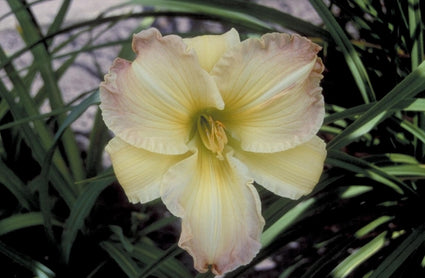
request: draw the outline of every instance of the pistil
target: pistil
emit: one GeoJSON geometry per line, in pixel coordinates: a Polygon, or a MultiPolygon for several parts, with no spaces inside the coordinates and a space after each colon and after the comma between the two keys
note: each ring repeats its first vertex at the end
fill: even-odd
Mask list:
{"type": "Polygon", "coordinates": [[[218,159],[222,160],[224,159],[223,154],[223,150],[228,141],[227,136],[225,132],[225,127],[220,121],[216,121],[209,115],[202,114],[198,119],[197,126],[198,131],[201,139],[205,147],[212,152],[216,154],[218,159]]]}

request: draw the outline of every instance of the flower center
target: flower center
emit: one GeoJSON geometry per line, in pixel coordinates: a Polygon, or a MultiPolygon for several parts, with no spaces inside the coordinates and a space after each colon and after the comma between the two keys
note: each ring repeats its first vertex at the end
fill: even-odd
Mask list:
{"type": "Polygon", "coordinates": [[[202,114],[198,119],[197,125],[197,129],[199,133],[201,139],[205,147],[212,152],[216,154],[218,159],[223,160],[223,155],[222,153],[224,148],[228,141],[225,131],[225,127],[220,121],[216,121],[209,115],[202,114]]]}

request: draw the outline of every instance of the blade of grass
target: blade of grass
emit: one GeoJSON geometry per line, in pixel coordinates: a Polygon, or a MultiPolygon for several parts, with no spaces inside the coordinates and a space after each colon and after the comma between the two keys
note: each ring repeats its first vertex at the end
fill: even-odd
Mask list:
{"type": "Polygon", "coordinates": [[[110,138],[109,131],[104,122],[100,110],[98,110],[95,117],[92,130],[90,134],[89,142],[89,146],[87,151],[86,166],[87,176],[90,177],[96,176],[102,168],[102,163],[103,159],[102,158],[104,151],[106,145],[110,138]]]}
{"type": "Polygon", "coordinates": [[[357,197],[361,195],[371,191],[373,188],[372,186],[362,185],[351,185],[343,192],[342,193],[340,196],[341,199],[347,199],[357,197]]]}
{"type": "Polygon", "coordinates": [[[76,183],[85,184],[98,181],[103,181],[108,180],[112,177],[115,181],[116,179],[113,169],[110,167],[106,169],[103,172],[98,175],[97,176],[82,180],[78,181],[76,181],[76,183]]]}
{"type": "Polygon", "coordinates": [[[360,238],[366,235],[374,230],[379,226],[383,224],[387,223],[393,219],[395,218],[392,216],[383,215],[372,221],[365,226],[358,230],[354,235],[355,237],[360,238]]]}
{"type": "MultiPolygon", "coordinates": [[[[15,119],[16,120],[39,115],[38,111],[35,104],[27,92],[26,87],[12,64],[3,67],[6,72],[14,87],[10,93],[2,83],[0,83],[0,93],[3,99],[5,99],[15,119]],[[19,98],[19,103],[16,103],[13,95],[17,95],[19,98]]],[[[38,134],[40,140],[45,147],[52,141],[50,130],[45,126],[43,122],[35,121],[34,126],[38,134]]],[[[55,154],[55,164],[60,170],[63,175],[67,180],[71,179],[67,171],[65,163],[59,155],[60,154],[55,154]]],[[[0,60],[7,59],[4,50],[0,47],[0,60]]],[[[29,132],[29,138],[33,138],[37,135],[32,132],[29,132]]],[[[34,150],[43,153],[43,151],[37,148],[34,150]]],[[[27,142],[28,145],[31,145],[31,142],[27,142]]]]}
{"type": "Polygon", "coordinates": [[[358,158],[354,157],[342,152],[332,150],[328,152],[328,156],[326,162],[330,165],[341,168],[345,169],[351,172],[363,175],[388,186],[400,194],[406,193],[415,197],[417,194],[411,187],[399,180],[395,177],[389,174],[382,169],[368,162],[358,158]]]}
{"type": "Polygon", "coordinates": [[[167,249],[161,256],[157,257],[155,261],[151,262],[148,266],[145,267],[140,275],[137,276],[140,278],[146,278],[148,277],[165,262],[169,259],[174,257],[183,252],[183,250],[178,247],[176,243],[174,245],[167,249]]]}
{"type": "Polygon", "coordinates": [[[399,163],[406,164],[411,164],[415,165],[419,164],[418,160],[415,157],[408,155],[400,153],[385,153],[381,154],[375,155],[370,155],[364,159],[376,165],[381,164],[388,165],[388,163],[395,164],[401,164],[399,163]]]}
{"type": "Polygon", "coordinates": [[[290,226],[294,224],[295,221],[298,221],[302,218],[300,217],[315,201],[314,197],[304,201],[300,203],[282,216],[279,220],[275,221],[272,225],[263,232],[261,238],[261,243],[264,248],[268,246],[274,239],[286,229],[290,226]]]}
{"type": "MultiPolygon", "coordinates": [[[[303,258],[296,260],[294,263],[287,267],[285,269],[278,277],[279,278],[288,278],[292,276],[295,271],[296,270],[307,263],[307,259],[301,259],[303,258]]],[[[313,276],[309,276],[310,278],[313,276]]]]}
{"type": "MultiPolygon", "coordinates": [[[[66,15],[68,11],[69,7],[71,3],[71,0],[63,0],[62,3],[62,4],[59,10],[56,14],[54,20],[47,31],[47,35],[48,34],[54,33],[59,30],[64,21],[66,15]]],[[[47,40],[47,44],[50,46],[53,40],[47,40]]]]}
{"type": "Polygon", "coordinates": [[[331,273],[333,277],[338,278],[342,278],[346,277],[357,267],[372,256],[382,248],[384,247],[386,240],[387,232],[383,232],[377,236],[358,250],[349,256],[336,267],[331,273]]]}
{"type": "Polygon", "coordinates": [[[350,69],[354,79],[357,85],[362,96],[364,102],[368,103],[376,100],[375,94],[373,88],[366,70],[359,56],[354,47],[332,14],[328,9],[322,0],[310,0],[310,2],[316,10],[322,19],[326,26],[330,34],[336,43],[340,48],[345,58],[347,64],[350,69]]]}
{"type": "Polygon", "coordinates": [[[320,37],[325,39],[329,39],[329,34],[324,30],[310,23],[272,8],[250,2],[238,0],[229,1],[221,0],[204,1],[200,0],[189,0],[185,1],[169,0],[133,0],[128,3],[140,4],[149,6],[162,7],[168,10],[176,9],[182,11],[186,11],[215,16],[222,18],[229,19],[240,24],[253,27],[258,31],[267,32],[275,30],[267,22],[272,22],[305,35],[313,37],[320,37]]]}
{"type": "MultiPolygon", "coordinates": [[[[149,265],[151,265],[158,261],[158,259],[164,256],[164,251],[160,249],[155,246],[145,238],[143,238],[133,246],[133,251],[132,256],[139,261],[149,265]]],[[[153,273],[153,275],[168,277],[173,278],[184,278],[193,276],[190,273],[179,261],[172,257],[168,257],[168,259],[162,261],[161,267],[157,268],[153,273]]],[[[180,253],[184,252],[181,248],[180,253]]]]}
{"type": "Polygon", "coordinates": [[[49,186],[50,186],[47,175],[42,174],[46,172],[43,168],[41,174],[37,178],[32,181],[32,183],[38,192],[39,198],[39,205],[44,221],[44,225],[45,231],[49,239],[52,244],[56,245],[56,241],[53,230],[53,225],[52,221],[53,217],[52,211],[53,205],[53,200],[49,194],[49,186]]]}
{"type": "Polygon", "coordinates": [[[14,196],[18,201],[21,206],[30,211],[35,206],[35,202],[33,198],[25,185],[18,176],[16,176],[14,172],[0,159],[0,183],[8,189],[14,196]]]}
{"type": "MultiPolygon", "coordinates": [[[[44,39],[42,44],[37,45],[31,49],[33,56],[38,58],[33,61],[38,67],[49,97],[49,101],[52,109],[62,108],[64,105],[56,76],[51,63],[51,58],[46,41],[44,39]]],[[[76,143],[75,138],[71,131],[67,129],[64,133],[62,140],[70,167],[75,179],[81,179],[85,177],[85,175],[82,160],[80,156],[80,152],[76,143]]],[[[43,38],[41,30],[36,21],[35,18],[30,9],[26,8],[14,13],[22,29],[22,36],[26,43],[30,44],[43,38]]],[[[19,8],[23,4],[19,1],[8,0],[9,6],[12,8],[19,8]]],[[[59,124],[63,123],[64,117],[59,115],[58,120],[59,124]]],[[[77,190],[81,190],[77,185],[77,190]]]]}
{"type": "Polygon", "coordinates": [[[0,241],[0,253],[1,253],[15,262],[19,264],[33,273],[36,277],[41,278],[52,278],[56,276],[54,272],[43,264],[33,259],[26,255],[20,253],[9,246],[0,241]]]}
{"type": "Polygon", "coordinates": [[[83,192],[81,193],[71,209],[70,215],[66,221],[62,237],[61,245],[64,259],[65,262],[68,262],[73,244],[78,232],[82,227],[84,225],[84,221],[89,214],[99,195],[103,190],[113,182],[114,178],[113,176],[108,179],[103,180],[99,181],[96,181],[85,186],[83,192]]]}
{"type": "MultiPolygon", "coordinates": [[[[97,26],[107,23],[127,19],[137,18],[166,16],[173,17],[182,16],[199,18],[199,15],[194,13],[182,12],[161,12],[154,11],[150,12],[144,12],[113,16],[97,18],[76,23],[72,25],[63,28],[54,33],[48,34],[41,38],[36,41],[29,43],[24,47],[11,55],[10,56],[0,60],[0,69],[11,64],[18,58],[25,53],[29,51],[38,45],[59,35],[72,33],[74,31],[83,28],[88,28],[85,30],[81,31],[81,35],[91,30],[97,26]]],[[[57,51],[56,47],[52,52],[53,53],[57,51]]],[[[212,18],[203,18],[206,19],[215,20],[212,18]]]]}
{"type": "MultiPolygon", "coordinates": [[[[265,259],[271,256],[277,252],[277,250],[281,248],[290,242],[297,239],[308,227],[307,228],[304,222],[303,222],[286,230],[282,233],[270,244],[266,248],[262,248],[260,251],[249,264],[240,267],[230,273],[226,274],[226,278],[231,278],[244,277],[243,274],[265,259]]],[[[198,277],[204,277],[203,275],[198,277]]]]}
{"type": "Polygon", "coordinates": [[[172,216],[168,216],[159,219],[151,224],[145,227],[141,230],[141,235],[146,235],[152,232],[153,232],[157,231],[166,226],[171,224],[172,223],[176,222],[177,218],[178,217],[172,216]]]}
{"type": "Polygon", "coordinates": [[[138,266],[136,262],[126,253],[115,244],[112,243],[107,241],[104,241],[100,243],[100,245],[118,265],[128,277],[135,278],[139,277],[141,270],[138,266]]]}
{"type": "Polygon", "coordinates": [[[398,246],[390,255],[386,257],[383,261],[373,272],[368,278],[391,277],[398,268],[408,259],[410,255],[418,249],[424,243],[425,239],[425,225],[421,225],[412,232],[402,243],[398,244],[398,246]]]}
{"type": "Polygon", "coordinates": [[[390,115],[389,111],[399,103],[408,98],[412,98],[425,89],[425,62],[423,62],[411,73],[379,101],[375,103],[372,107],[332,140],[328,145],[329,150],[340,148],[348,144],[357,138],[370,131],[378,123],[390,115]]]}
{"type": "MultiPolygon", "coordinates": [[[[40,174],[35,181],[39,194],[40,203],[40,207],[44,217],[45,222],[45,226],[47,233],[52,240],[54,239],[51,220],[52,219],[51,210],[52,209],[51,198],[49,198],[48,188],[49,186],[48,178],[51,166],[52,159],[58,143],[61,137],[70,124],[76,120],[88,107],[99,102],[98,90],[96,91],[88,97],[78,105],[72,109],[71,113],[65,118],[62,124],[58,129],[54,137],[52,145],[47,152],[42,165],[42,170],[40,174]]],[[[81,183],[77,185],[81,188],[81,183]]]]}
{"type": "MultiPolygon", "coordinates": [[[[35,226],[39,226],[43,225],[43,217],[42,213],[38,212],[28,212],[30,213],[19,214],[15,214],[6,218],[0,220],[0,236],[8,233],[27,228],[35,226]]],[[[56,226],[62,226],[63,224],[53,218],[52,223],[56,226]]]]}
{"type": "Polygon", "coordinates": [[[407,177],[415,179],[424,179],[425,177],[425,166],[424,164],[420,165],[419,164],[417,165],[403,165],[389,166],[385,166],[381,167],[382,170],[389,174],[396,176],[407,177]]]}
{"type": "Polygon", "coordinates": [[[425,131],[418,126],[406,120],[395,120],[394,118],[394,121],[398,124],[404,129],[410,133],[420,142],[424,144],[425,144],[425,131]]]}
{"type": "Polygon", "coordinates": [[[124,234],[124,232],[121,226],[113,225],[109,225],[108,227],[113,234],[109,239],[118,240],[126,252],[132,253],[134,249],[134,245],[132,244],[131,240],[127,238],[124,234]]]}
{"type": "Polygon", "coordinates": [[[326,277],[328,273],[327,269],[331,269],[331,267],[336,265],[340,260],[346,256],[346,250],[353,244],[353,239],[349,238],[345,238],[338,234],[334,239],[330,239],[330,241],[336,241],[331,244],[326,244],[327,251],[317,260],[311,265],[307,269],[300,278],[315,278],[326,277]]]}
{"type": "MultiPolygon", "coordinates": [[[[10,92],[8,91],[2,82],[0,82],[0,96],[6,100],[14,119],[20,119],[39,114],[32,100],[28,94],[20,78],[11,63],[3,69],[5,69],[14,86],[14,91],[10,92]],[[16,104],[14,95],[15,91],[19,97],[20,102],[16,104]]],[[[36,132],[32,129],[29,124],[24,124],[19,126],[21,134],[28,146],[30,146],[35,159],[42,165],[46,152],[46,150],[52,139],[51,135],[46,125],[42,122],[38,121],[34,121],[34,126],[38,132],[36,132]],[[39,138],[39,140],[34,140],[34,138],[39,138]]],[[[58,152],[55,152],[53,159],[54,162],[51,173],[52,183],[56,188],[69,207],[75,199],[75,194],[73,190],[71,178],[68,172],[67,166],[58,152]]],[[[4,52],[0,45],[0,60],[6,57],[4,52]]]]}
{"type": "Polygon", "coordinates": [[[421,15],[420,4],[420,0],[408,0],[408,14],[409,28],[410,38],[412,42],[411,57],[412,70],[416,69],[423,60],[424,62],[424,42],[423,25],[421,15]]]}
{"type": "Polygon", "coordinates": [[[99,94],[98,90],[97,90],[79,104],[72,108],[70,114],[66,117],[61,125],[58,129],[53,139],[53,142],[46,154],[42,167],[42,176],[47,178],[50,167],[52,161],[53,155],[61,137],[65,132],[70,125],[81,116],[81,114],[85,112],[91,105],[99,104],[100,100],[99,98],[99,94]]]}
{"type": "Polygon", "coordinates": [[[62,135],[63,136],[66,131],[66,129],[86,111],[90,106],[95,105],[100,103],[99,91],[97,90],[93,92],[85,99],[79,104],[73,107],[70,113],[64,120],[60,127],[58,129],[54,137],[54,143],[51,145],[55,146],[58,142],[62,135]]]}
{"type": "Polygon", "coordinates": [[[284,198],[280,198],[274,202],[267,207],[263,213],[264,218],[268,221],[266,221],[266,228],[268,228],[267,226],[270,226],[277,221],[288,211],[294,207],[298,204],[298,203],[299,202],[284,198]]]}
{"type": "Polygon", "coordinates": [[[215,274],[214,274],[210,271],[209,271],[205,273],[199,273],[194,277],[197,278],[212,278],[216,277],[215,274]]]}
{"type": "Polygon", "coordinates": [[[58,115],[66,112],[73,108],[74,107],[63,107],[65,108],[57,109],[55,110],[48,113],[47,113],[36,115],[31,116],[19,119],[7,124],[0,125],[0,131],[6,129],[13,128],[11,127],[16,127],[23,124],[27,124],[38,120],[42,120],[49,117],[58,115]]]}
{"type": "Polygon", "coordinates": [[[37,5],[37,4],[41,4],[47,0],[36,0],[29,3],[23,3],[25,4],[21,7],[17,8],[11,8],[9,12],[7,13],[6,13],[0,17],[0,21],[1,21],[10,16],[16,14],[14,13],[21,11],[19,10],[26,9],[28,7],[33,7],[37,5]]]}
{"type": "MultiPolygon", "coordinates": [[[[412,43],[411,55],[411,66],[412,70],[416,69],[419,65],[425,59],[424,48],[424,26],[422,20],[420,5],[420,0],[408,0],[408,20],[410,39],[412,43]]],[[[415,137],[415,142],[413,142],[419,159],[425,158],[425,143],[422,141],[417,142],[417,140],[415,137]]],[[[425,129],[425,115],[423,113],[416,115],[416,118],[418,129],[423,130],[425,129]]]]}
{"type": "MultiPolygon", "coordinates": [[[[369,110],[372,106],[376,104],[376,102],[371,103],[359,105],[354,107],[348,108],[341,108],[343,107],[333,108],[332,106],[332,110],[337,109],[339,110],[332,113],[326,116],[323,124],[326,125],[333,123],[339,120],[348,119],[354,118],[361,115],[369,110]]],[[[410,99],[405,99],[396,104],[392,107],[390,111],[393,112],[399,111],[401,110],[406,111],[425,112],[425,99],[421,98],[408,98],[410,99]]]]}

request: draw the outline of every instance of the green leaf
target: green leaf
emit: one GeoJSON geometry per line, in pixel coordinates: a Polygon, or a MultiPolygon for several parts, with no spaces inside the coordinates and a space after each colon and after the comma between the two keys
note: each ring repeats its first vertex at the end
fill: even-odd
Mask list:
{"type": "Polygon", "coordinates": [[[383,216],[381,216],[371,222],[357,231],[354,235],[359,238],[364,236],[371,232],[372,231],[377,227],[394,219],[394,217],[385,215],[383,216]]]}
{"type": "Polygon", "coordinates": [[[406,154],[398,153],[382,153],[384,154],[370,155],[364,159],[377,165],[380,164],[388,165],[389,164],[411,164],[415,165],[419,164],[418,160],[416,158],[406,154]]]}
{"type": "MultiPolygon", "coordinates": [[[[21,214],[16,214],[0,220],[0,236],[8,233],[27,228],[35,226],[43,225],[43,217],[42,213],[38,212],[31,212],[27,213],[21,214]]],[[[53,218],[52,223],[57,226],[61,226],[63,224],[53,218]]]]}
{"type": "Polygon", "coordinates": [[[364,185],[351,185],[353,186],[349,186],[340,196],[341,199],[347,199],[356,197],[372,190],[373,190],[373,187],[364,185]]]}
{"type": "Polygon", "coordinates": [[[197,278],[213,278],[217,276],[210,271],[209,271],[205,273],[199,273],[194,277],[197,278]]]}
{"type": "Polygon", "coordinates": [[[48,113],[41,114],[39,115],[35,115],[19,119],[7,124],[0,125],[0,130],[8,129],[39,120],[41,120],[52,116],[56,116],[63,113],[67,112],[73,108],[74,107],[63,107],[65,108],[57,109],[48,113]]]}
{"type": "Polygon", "coordinates": [[[326,162],[332,166],[342,168],[354,173],[367,177],[380,183],[384,184],[388,186],[400,194],[406,193],[416,195],[417,193],[409,186],[386,172],[381,168],[374,165],[366,161],[349,155],[345,153],[331,150],[332,151],[328,151],[328,156],[326,162]]]}
{"type": "MultiPolygon", "coordinates": [[[[56,149],[59,140],[69,126],[76,120],[86,111],[89,106],[100,103],[99,94],[98,89],[78,105],[74,106],[69,115],[65,118],[63,122],[58,129],[53,139],[53,142],[48,151],[44,159],[42,166],[42,172],[40,175],[40,177],[45,179],[45,183],[47,184],[47,178],[50,168],[52,159],[56,149]]],[[[80,188],[79,184],[76,184],[76,187],[80,188]]]]}
{"type": "MultiPolygon", "coordinates": [[[[71,113],[65,118],[62,124],[59,128],[54,137],[52,146],[48,150],[42,165],[42,169],[41,173],[34,182],[37,186],[39,192],[40,200],[40,207],[44,217],[45,221],[45,228],[51,239],[54,239],[53,235],[51,219],[52,218],[51,211],[52,204],[48,194],[48,188],[49,184],[48,179],[52,159],[55,152],[56,147],[61,137],[70,124],[76,120],[88,107],[99,102],[98,92],[97,91],[93,93],[78,105],[72,109],[71,113]]],[[[65,260],[68,261],[68,257],[70,252],[70,246],[66,244],[65,255],[65,260]]],[[[76,187],[81,188],[77,183],[76,187]]],[[[70,240],[73,241],[74,237],[70,240]]],[[[75,226],[78,228],[80,226],[75,226]]],[[[75,203],[72,205],[75,206],[75,203]]]]}
{"type": "Polygon", "coordinates": [[[117,245],[107,241],[104,241],[100,243],[100,245],[110,256],[118,265],[128,277],[133,278],[137,278],[141,272],[141,270],[138,266],[136,262],[130,257],[130,255],[120,248],[117,245]]]}
{"type": "Polygon", "coordinates": [[[425,89],[425,62],[423,62],[411,73],[379,101],[377,102],[366,112],[351,124],[328,144],[328,149],[334,149],[342,147],[368,132],[381,121],[390,115],[389,111],[399,103],[403,101],[404,99],[413,97],[425,89]]]}
{"type": "Polygon", "coordinates": [[[324,273],[328,274],[330,268],[334,266],[339,262],[346,256],[346,251],[352,244],[354,240],[352,238],[348,238],[339,234],[334,237],[330,239],[325,242],[326,246],[324,247],[327,249],[325,253],[320,256],[313,264],[309,265],[308,269],[302,274],[301,278],[313,278],[327,277],[324,273]]]}
{"type": "Polygon", "coordinates": [[[65,262],[68,262],[73,244],[78,232],[82,227],[86,218],[89,214],[92,208],[100,193],[108,186],[112,183],[115,178],[113,177],[109,177],[111,178],[99,181],[95,181],[87,185],[74,204],[71,209],[70,215],[68,219],[66,220],[64,230],[62,236],[62,250],[65,262]]]}
{"type": "Polygon", "coordinates": [[[30,194],[30,193],[25,185],[18,176],[16,176],[14,172],[9,168],[4,163],[0,157],[0,183],[8,189],[15,197],[22,206],[28,210],[35,206],[35,202],[30,194]]]}
{"type": "Polygon", "coordinates": [[[425,239],[425,225],[421,225],[421,226],[417,228],[402,242],[398,246],[390,255],[386,257],[382,263],[374,270],[372,274],[369,278],[391,277],[391,276],[409,257],[413,253],[424,243],[425,239]]]}
{"type": "Polygon", "coordinates": [[[110,138],[109,131],[104,122],[100,110],[98,110],[95,117],[92,130],[90,134],[90,141],[89,146],[87,151],[86,166],[87,176],[90,177],[96,176],[102,168],[103,156],[105,146],[110,138]]]}
{"type": "Polygon", "coordinates": [[[347,64],[350,69],[356,83],[359,89],[365,103],[368,103],[376,99],[372,85],[370,81],[366,70],[357,52],[332,14],[328,9],[322,0],[310,0],[310,2],[316,10],[322,19],[329,31],[329,32],[336,43],[340,48],[345,58],[347,64]]]}
{"type": "MultiPolygon", "coordinates": [[[[42,32],[31,10],[32,9],[22,9],[15,13],[15,16],[19,23],[22,29],[22,36],[25,42],[29,44],[42,40],[40,44],[34,46],[31,50],[34,57],[38,58],[34,60],[34,64],[39,70],[48,94],[50,106],[54,109],[62,108],[64,105],[55,72],[53,69],[52,62],[47,43],[43,38],[42,32]]],[[[64,132],[62,140],[65,151],[73,174],[76,179],[81,179],[85,176],[82,165],[83,165],[78,147],[76,143],[75,138],[70,130],[64,132]]],[[[20,1],[8,0],[9,5],[13,10],[21,7],[24,5],[20,1]]],[[[60,125],[65,118],[60,115],[57,119],[60,125]]]]}
{"type": "Polygon", "coordinates": [[[343,278],[348,276],[354,269],[367,260],[385,246],[387,232],[383,232],[377,236],[369,242],[357,250],[340,263],[331,273],[333,277],[338,278],[343,278]]]}
{"type": "Polygon", "coordinates": [[[50,269],[43,264],[21,253],[6,245],[0,241],[0,253],[1,253],[15,262],[19,264],[30,271],[38,278],[50,278],[55,277],[55,273],[50,269]]]}
{"type": "Polygon", "coordinates": [[[414,137],[424,144],[425,144],[425,131],[418,126],[408,121],[404,120],[402,121],[397,121],[398,124],[407,131],[411,133],[414,137]]]}
{"type": "Polygon", "coordinates": [[[417,164],[419,165],[403,165],[389,166],[385,166],[381,167],[382,170],[391,175],[397,176],[408,177],[412,177],[424,179],[425,177],[425,165],[423,164],[421,165],[417,164]]]}
{"type": "MultiPolygon", "coordinates": [[[[33,100],[27,92],[27,90],[22,80],[11,63],[4,68],[9,78],[12,82],[14,86],[13,91],[9,92],[2,82],[0,82],[0,96],[6,100],[12,114],[15,119],[22,119],[29,116],[40,115],[33,100]],[[15,93],[19,98],[19,103],[15,103],[15,93]]],[[[28,124],[19,125],[19,130],[21,135],[27,144],[31,149],[34,157],[41,166],[45,157],[47,147],[52,141],[50,131],[44,123],[40,121],[34,121],[34,129],[28,124]],[[34,140],[34,138],[38,138],[38,140],[34,140]]],[[[68,205],[71,205],[75,199],[75,194],[72,187],[72,180],[65,162],[59,152],[54,152],[53,159],[52,170],[49,176],[52,180],[52,184],[58,187],[55,187],[68,205]]],[[[0,45],[0,60],[6,59],[6,55],[0,45]]]]}
{"type": "Polygon", "coordinates": [[[124,249],[128,252],[132,253],[134,249],[134,247],[133,245],[127,237],[125,237],[122,227],[115,225],[109,225],[109,228],[112,232],[119,240],[119,241],[124,249]]]}
{"type": "MultiPolygon", "coordinates": [[[[63,0],[62,3],[62,4],[59,10],[56,14],[52,23],[49,27],[47,34],[49,34],[57,32],[60,28],[64,21],[70,5],[71,4],[71,0],[63,0]]],[[[49,46],[51,42],[52,41],[48,41],[49,46]]]]}
{"type": "Polygon", "coordinates": [[[411,57],[412,69],[413,71],[424,59],[424,42],[423,25],[421,17],[420,0],[408,0],[408,12],[409,28],[410,38],[412,41],[411,57]]]}
{"type": "Polygon", "coordinates": [[[170,215],[172,216],[163,217],[159,219],[151,224],[143,228],[141,232],[143,234],[141,235],[146,235],[152,232],[153,232],[157,231],[166,226],[172,224],[170,223],[176,222],[177,218],[177,217],[170,215]]]}
{"type": "Polygon", "coordinates": [[[209,15],[245,26],[261,32],[269,32],[275,30],[269,22],[275,23],[287,28],[308,36],[317,37],[328,39],[329,35],[326,31],[310,23],[272,8],[250,2],[238,0],[229,1],[221,0],[213,0],[209,1],[197,0],[188,0],[184,1],[172,0],[133,0],[128,3],[135,3],[150,6],[161,7],[167,10],[175,10],[193,12],[197,14],[202,14],[209,15]]]}
{"type": "MultiPolygon", "coordinates": [[[[144,269],[145,272],[148,268],[148,271],[155,275],[162,277],[179,278],[183,278],[192,277],[189,271],[177,260],[173,257],[183,252],[183,250],[178,248],[174,251],[177,253],[174,253],[169,249],[169,253],[173,253],[173,255],[159,262],[161,258],[164,258],[166,252],[158,248],[148,241],[146,237],[144,237],[137,243],[133,247],[132,256],[139,261],[147,264],[147,268],[144,269]],[[151,267],[160,262],[161,264],[161,265],[154,269],[151,267]]],[[[176,244],[174,246],[170,248],[176,248],[176,244]]]]}
{"type": "Polygon", "coordinates": [[[300,203],[295,207],[290,210],[286,213],[279,219],[272,224],[269,228],[264,231],[261,237],[261,243],[263,247],[267,247],[274,239],[286,229],[292,225],[293,225],[295,221],[299,221],[301,215],[310,207],[314,204],[315,200],[316,199],[312,198],[300,203]]]}
{"type": "Polygon", "coordinates": [[[162,255],[157,257],[156,259],[143,269],[142,273],[137,277],[142,278],[146,278],[157,269],[165,262],[169,259],[174,257],[179,254],[183,252],[183,250],[178,247],[177,243],[166,250],[162,255]]]}
{"type": "MultiPolygon", "coordinates": [[[[349,108],[336,107],[335,105],[327,105],[328,109],[327,110],[331,109],[337,111],[333,113],[326,116],[324,120],[324,125],[330,124],[344,119],[353,119],[361,115],[366,112],[377,103],[375,102],[372,103],[364,104],[349,108]]],[[[401,111],[399,110],[410,111],[425,112],[425,99],[421,98],[408,98],[402,100],[394,105],[390,110],[392,112],[401,111]]]]}
{"type": "Polygon", "coordinates": [[[56,133],[54,139],[54,143],[53,145],[57,144],[58,141],[68,127],[76,120],[91,106],[100,103],[99,91],[97,90],[96,90],[88,97],[84,100],[78,105],[77,105],[72,109],[70,114],[66,117],[56,133]]]}

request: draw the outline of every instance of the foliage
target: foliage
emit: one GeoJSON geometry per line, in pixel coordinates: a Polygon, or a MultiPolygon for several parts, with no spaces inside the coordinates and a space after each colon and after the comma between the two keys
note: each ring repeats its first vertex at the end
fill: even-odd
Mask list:
{"type": "MultiPolygon", "coordinates": [[[[106,33],[117,24],[136,19],[139,24],[133,32],[157,24],[159,19],[189,18],[193,24],[185,36],[205,32],[205,22],[213,22],[224,29],[234,26],[246,36],[287,29],[304,34],[323,46],[322,57],[326,66],[325,78],[322,84],[327,105],[327,115],[320,135],[328,141],[327,165],[319,184],[311,195],[296,201],[276,197],[259,187],[266,225],[262,238],[263,248],[253,262],[230,273],[226,277],[410,277],[423,277],[425,273],[425,163],[425,78],[423,18],[425,3],[418,0],[392,1],[357,0],[333,1],[327,6],[320,0],[309,0],[323,21],[323,26],[317,26],[273,8],[247,1],[157,0],[131,0],[111,10],[130,6],[131,12],[111,15],[105,11],[98,18],[66,25],[64,19],[72,1],[62,0],[53,22],[44,29],[39,25],[31,7],[46,1],[7,0],[11,12],[0,19],[15,16],[24,46],[14,53],[8,53],[0,46],[0,259],[1,277],[62,277],[100,277],[113,274],[117,277],[195,277],[189,257],[176,246],[178,231],[176,219],[167,214],[163,206],[155,201],[147,205],[129,205],[116,182],[112,170],[102,164],[103,149],[110,136],[98,112],[94,117],[86,148],[77,144],[77,134],[69,127],[85,112],[99,103],[97,87],[87,88],[76,99],[66,102],[59,83],[62,77],[83,53],[119,46],[121,50],[119,57],[130,57],[130,31],[125,38],[98,43],[96,34],[106,33]],[[257,271],[254,266],[266,258],[270,258],[278,264],[270,271],[257,271]],[[87,37],[91,38],[76,50],[68,50],[73,41],[87,37]],[[23,67],[17,67],[21,55],[31,55],[31,61],[23,67]],[[33,83],[41,79],[42,87],[34,89],[33,83]],[[41,108],[47,102],[50,108],[47,113],[41,108]],[[150,7],[139,12],[140,4],[150,7]]],[[[101,80],[104,73],[95,60],[97,78],[101,80]]],[[[209,272],[196,277],[212,276],[209,272]]]]}

